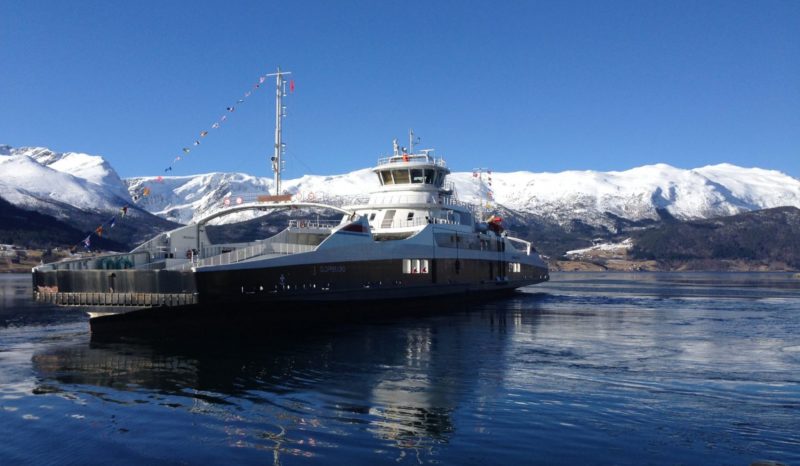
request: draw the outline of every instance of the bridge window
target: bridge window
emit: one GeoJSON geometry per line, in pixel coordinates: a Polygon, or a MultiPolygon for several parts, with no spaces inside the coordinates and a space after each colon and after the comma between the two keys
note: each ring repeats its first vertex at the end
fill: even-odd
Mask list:
{"type": "Polygon", "coordinates": [[[424,182],[423,171],[422,169],[412,169],[411,172],[411,179],[412,183],[422,183],[424,182]]]}
{"type": "Polygon", "coordinates": [[[392,175],[394,180],[394,184],[406,184],[410,183],[410,179],[409,170],[405,169],[397,169],[392,171],[392,175]]]}
{"type": "Polygon", "coordinates": [[[425,184],[433,184],[434,180],[434,174],[435,174],[434,170],[430,169],[426,169],[424,170],[425,178],[425,184]]]}
{"type": "Polygon", "coordinates": [[[380,178],[383,185],[388,185],[393,184],[393,181],[391,173],[389,170],[385,170],[380,172],[380,178]]]}
{"type": "Polygon", "coordinates": [[[437,171],[436,180],[436,186],[439,187],[443,186],[444,176],[444,172],[442,171],[437,171]]]}

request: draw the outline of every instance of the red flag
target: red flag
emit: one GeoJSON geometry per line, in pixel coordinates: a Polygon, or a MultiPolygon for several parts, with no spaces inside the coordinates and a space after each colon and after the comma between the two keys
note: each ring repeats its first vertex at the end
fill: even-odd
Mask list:
{"type": "Polygon", "coordinates": [[[295,89],[295,85],[294,80],[290,80],[290,92],[294,92],[295,89]]]}

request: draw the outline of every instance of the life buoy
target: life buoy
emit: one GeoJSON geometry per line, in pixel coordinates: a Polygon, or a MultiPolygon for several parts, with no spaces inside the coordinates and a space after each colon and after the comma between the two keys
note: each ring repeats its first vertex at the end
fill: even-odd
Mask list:
{"type": "Polygon", "coordinates": [[[315,193],[311,192],[307,194],[307,200],[309,201],[313,201],[315,198],[314,194],[315,193]]]}
{"type": "Polygon", "coordinates": [[[305,221],[301,221],[303,220],[299,221],[298,225],[300,228],[304,228],[306,225],[305,221]]]}

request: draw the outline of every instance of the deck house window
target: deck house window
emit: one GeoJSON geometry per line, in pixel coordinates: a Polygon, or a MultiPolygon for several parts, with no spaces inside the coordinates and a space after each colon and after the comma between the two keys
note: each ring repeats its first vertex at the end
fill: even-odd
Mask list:
{"type": "Polygon", "coordinates": [[[410,177],[408,169],[398,169],[396,170],[392,170],[392,174],[394,179],[394,184],[406,184],[410,183],[410,177]]]}
{"type": "Polygon", "coordinates": [[[429,274],[429,259],[403,259],[403,274],[429,274]]]}

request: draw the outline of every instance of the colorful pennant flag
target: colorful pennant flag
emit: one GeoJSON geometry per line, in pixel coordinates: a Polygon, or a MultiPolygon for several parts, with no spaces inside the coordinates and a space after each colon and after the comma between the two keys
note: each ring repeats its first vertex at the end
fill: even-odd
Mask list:
{"type": "MultiPolygon", "coordinates": [[[[81,243],[88,250],[91,245],[91,238],[94,233],[101,238],[103,233],[108,231],[103,228],[114,228],[116,224],[117,214],[105,223],[99,226],[82,241],[70,248],[71,252],[75,253],[81,243]]],[[[267,76],[260,76],[257,83],[249,90],[244,93],[244,98],[240,98],[235,101],[236,105],[241,104],[252,95],[254,89],[259,88],[266,80],[267,76]]],[[[141,190],[133,194],[132,198],[135,203],[143,197],[151,195],[151,190],[148,186],[144,186],[141,190]]],[[[221,124],[226,121],[228,114],[223,114],[219,119],[211,125],[211,129],[219,129],[221,124]]],[[[129,205],[126,204],[120,208],[118,216],[122,218],[127,216],[129,205]]],[[[173,164],[164,169],[165,173],[173,171],[173,165],[177,162],[181,160],[182,156],[178,156],[173,159],[173,164]]],[[[209,130],[203,130],[199,132],[200,138],[204,138],[209,134],[209,130]]],[[[289,83],[289,88],[292,93],[295,89],[295,84],[292,79],[289,83]]],[[[227,112],[231,113],[235,111],[235,107],[232,105],[226,108],[227,112]]],[[[200,145],[200,140],[196,138],[191,146],[196,147],[200,145]]],[[[183,153],[187,154],[191,151],[190,147],[182,147],[183,153]]],[[[161,183],[163,182],[163,176],[158,176],[155,181],[161,183]]]]}

